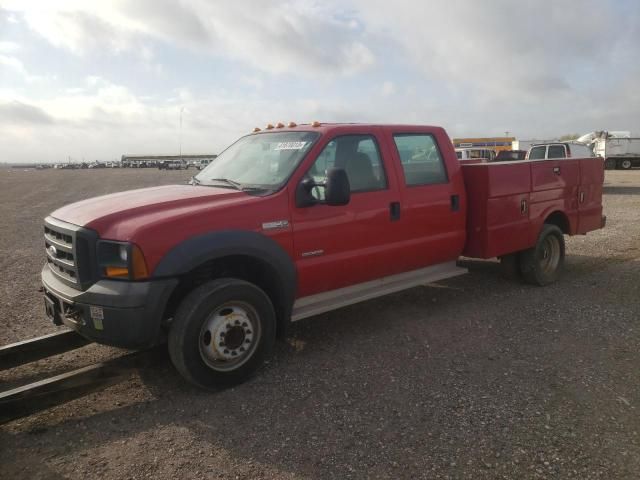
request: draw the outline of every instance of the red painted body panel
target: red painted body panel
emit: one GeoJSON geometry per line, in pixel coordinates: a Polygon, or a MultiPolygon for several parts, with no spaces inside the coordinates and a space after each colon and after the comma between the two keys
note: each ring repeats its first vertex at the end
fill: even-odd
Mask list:
{"type": "Polygon", "coordinates": [[[153,271],[164,255],[172,248],[184,240],[208,232],[235,229],[261,232],[277,241],[287,252],[292,253],[292,241],[290,229],[263,231],[261,223],[289,218],[287,202],[288,192],[286,188],[271,196],[259,197],[229,189],[186,185],[173,185],[123,192],[89,199],[63,207],[51,214],[55,218],[95,230],[104,239],[130,241],[140,246],[144,254],[149,271],[153,271]]]}
{"type": "Polygon", "coordinates": [[[603,160],[599,158],[580,159],[580,183],[579,202],[579,219],[577,229],[577,233],[582,234],[586,234],[587,232],[602,228],[602,212],[603,214],[602,201],[604,175],[603,160]]]}
{"type": "Polygon", "coordinates": [[[460,165],[449,137],[441,127],[416,126],[336,125],[325,124],[317,128],[306,126],[279,130],[314,130],[322,135],[294,172],[284,188],[268,196],[254,196],[230,189],[181,185],[142,189],[90,199],[61,208],[52,214],[54,218],[96,230],[101,238],[133,242],[142,248],[150,273],[171,249],[186,239],[205,233],[230,229],[254,231],[273,238],[290,256],[298,272],[297,298],[456,259],[462,254],[473,257],[489,258],[529,248],[533,245],[544,220],[553,212],[563,212],[568,218],[571,234],[582,233],[601,227],[603,168],[602,159],[575,159],[472,164],[460,165]],[[354,193],[349,204],[341,207],[322,205],[300,208],[295,206],[295,188],[328,142],[341,134],[364,134],[376,136],[388,182],[388,189],[371,192],[354,193]],[[447,169],[448,183],[406,187],[403,170],[393,137],[393,133],[421,133],[434,135],[447,169]],[[263,222],[289,221],[286,228],[263,230],[263,222]],[[400,202],[400,219],[390,219],[390,203],[400,202]]]}

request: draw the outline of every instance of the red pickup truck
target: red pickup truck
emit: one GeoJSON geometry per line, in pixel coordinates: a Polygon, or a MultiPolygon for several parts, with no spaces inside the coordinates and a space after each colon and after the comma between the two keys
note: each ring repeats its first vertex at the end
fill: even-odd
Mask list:
{"type": "Polygon", "coordinates": [[[483,163],[461,166],[444,128],[402,125],[314,124],[269,126],[239,139],[186,185],[154,187],[88,199],[59,209],[45,219],[44,231],[47,261],[42,270],[47,315],[57,324],[66,324],[94,342],[139,349],[167,339],[172,362],[189,382],[205,387],[242,381],[257,369],[272,350],[277,334],[283,334],[291,322],[371,298],[466,272],[455,264],[459,257],[498,258],[515,267],[525,281],[543,286],[556,280],[565,255],[564,235],[584,234],[605,225],[602,209],[603,163],[595,158],[483,163]]]}

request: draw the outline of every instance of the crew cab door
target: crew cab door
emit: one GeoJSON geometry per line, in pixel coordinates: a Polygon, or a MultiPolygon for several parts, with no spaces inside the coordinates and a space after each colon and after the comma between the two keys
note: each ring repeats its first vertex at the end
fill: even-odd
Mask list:
{"type": "Polygon", "coordinates": [[[385,137],[393,156],[401,195],[400,218],[395,227],[397,235],[402,239],[403,246],[402,253],[396,260],[397,266],[404,271],[417,269],[457,259],[463,250],[466,234],[465,222],[466,198],[460,167],[451,144],[443,129],[434,129],[430,131],[408,129],[389,131],[385,137]]]}
{"type": "Polygon", "coordinates": [[[394,216],[394,205],[398,205],[400,199],[397,191],[393,169],[389,170],[388,153],[382,147],[377,128],[366,131],[337,135],[327,139],[320,152],[305,173],[306,178],[311,177],[317,184],[326,181],[326,171],[331,168],[341,168],[346,171],[351,187],[350,203],[342,206],[330,206],[322,203],[325,191],[320,187],[313,187],[312,194],[319,201],[314,205],[298,208],[293,201],[291,217],[294,235],[295,261],[298,273],[298,298],[361,283],[383,277],[393,272],[393,250],[398,247],[394,216]]]}

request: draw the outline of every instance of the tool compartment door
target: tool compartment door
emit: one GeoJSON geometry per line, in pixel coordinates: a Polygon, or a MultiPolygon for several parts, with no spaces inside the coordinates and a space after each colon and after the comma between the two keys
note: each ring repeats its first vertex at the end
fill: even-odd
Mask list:
{"type": "Polygon", "coordinates": [[[531,167],[529,162],[494,162],[496,163],[462,165],[467,193],[468,214],[467,221],[467,241],[463,255],[478,258],[490,258],[503,255],[530,247],[529,195],[531,184],[531,167]]]}
{"type": "Polygon", "coordinates": [[[563,212],[568,217],[570,231],[575,233],[578,217],[578,192],[580,181],[580,170],[579,159],[553,159],[531,162],[531,185],[530,208],[531,230],[531,245],[533,245],[546,218],[555,211],[563,212]]]}
{"type": "Polygon", "coordinates": [[[590,231],[598,229],[602,227],[602,200],[604,176],[604,166],[602,158],[587,158],[578,160],[580,168],[580,183],[578,195],[578,207],[579,215],[577,233],[584,234],[590,231]]]}

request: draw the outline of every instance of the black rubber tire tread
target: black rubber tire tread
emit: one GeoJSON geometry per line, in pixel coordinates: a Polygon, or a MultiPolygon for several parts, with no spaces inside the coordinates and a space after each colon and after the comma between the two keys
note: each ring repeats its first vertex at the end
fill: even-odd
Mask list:
{"type": "Polygon", "coordinates": [[[538,237],[536,244],[533,248],[521,252],[519,256],[520,260],[520,270],[523,278],[527,283],[540,286],[549,285],[557,280],[563,268],[565,255],[565,245],[563,231],[555,225],[545,223],[538,237]],[[547,274],[541,270],[539,260],[538,260],[544,239],[549,235],[554,235],[558,237],[560,248],[560,258],[557,267],[554,272],[547,274]]]}
{"type": "Polygon", "coordinates": [[[633,166],[633,161],[625,159],[621,159],[623,160],[619,160],[619,168],[623,170],[630,170],[633,166]],[[625,167],[623,164],[627,161],[629,162],[629,166],[625,167]]]}
{"type": "Polygon", "coordinates": [[[519,262],[520,262],[519,255],[520,257],[520,252],[516,252],[511,254],[505,255],[500,258],[500,269],[502,277],[507,280],[513,280],[520,281],[522,278],[519,262]]]}
{"type": "Polygon", "coordinates": [[[170,328],[168,342],[169,355],[175,367],[182,376],[191,383],[201,388],[212,389],[238,384],[249,378],[264,362],[272,352],[276,337],[276,318],[274,309],[271,301],[264,291],[255,285],[245,281],[233,278],[220,278],[206,283],[196,288],[184,298],[177,310],[170,328]],[[235,370],[224,372],[215,371],[207,366],[201,358],[198,344],[202,323],[215,307],[230,300],[241,300],[251,304],[255,308],[261,322],[262,334],[256,350],[250,359],[235,370]]]}

